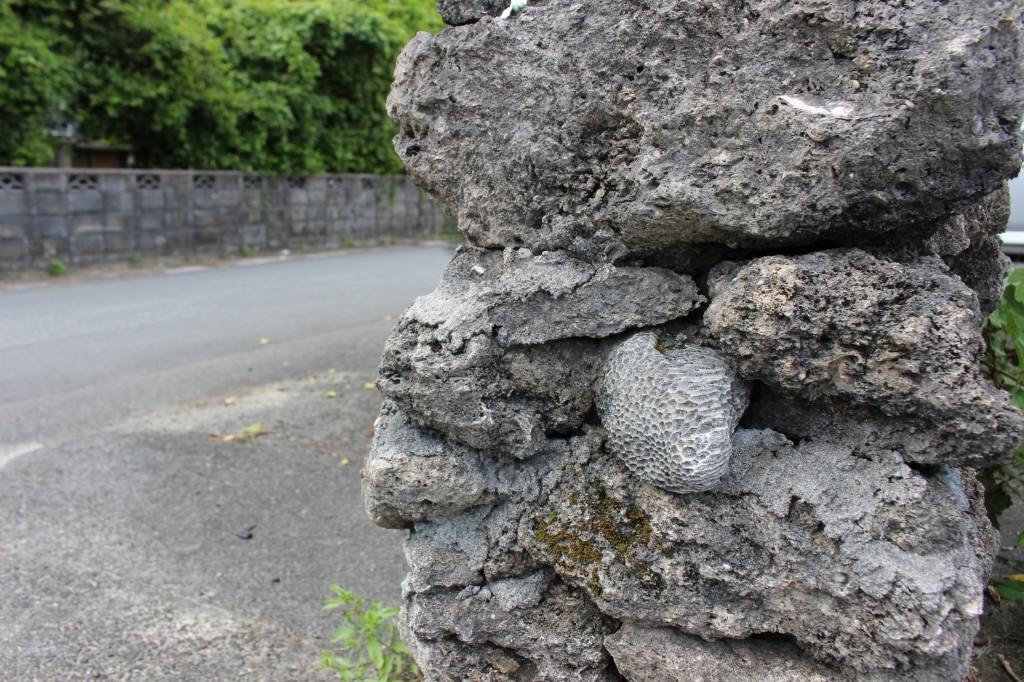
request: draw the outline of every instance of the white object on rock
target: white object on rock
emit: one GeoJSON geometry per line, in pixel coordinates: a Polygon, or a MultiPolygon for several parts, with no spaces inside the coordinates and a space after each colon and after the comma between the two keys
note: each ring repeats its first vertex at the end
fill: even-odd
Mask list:
{"type": "Polygon", "coordinates": [[[508,18],[523,9],[527,4],[528,0],[512,0],[510,6],[503,11],[499,18],[508,18]]]}

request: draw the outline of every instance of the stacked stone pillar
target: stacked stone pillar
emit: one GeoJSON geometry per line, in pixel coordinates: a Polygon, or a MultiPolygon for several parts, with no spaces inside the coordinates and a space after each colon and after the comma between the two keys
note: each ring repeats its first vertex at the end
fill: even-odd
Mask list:
{"type": "Polygon", "coordinates": [[[966,674],[996,542],[973,470],[1004,461],[1024,437],[1023,416],[983,374],[981,324],[998,299],[1008,266],[997,245],[1009,214],[1005,181],[1019,171],[1024,85],[1020,2],[965,0],[547,0],[500,19],[502,2],[443,0],[439,8],[451,28],[413,39],[400,58],[388,107],[402,130],[395,143],[412,178],[455,217],[471,245],[459,249],[435,291],[415,301],[387,340],[378,385],[386,397],[363,481],[369,515],[384,527],[409,529],[402,629],[427,680],[768,680],[961,681],[966,674]]]}

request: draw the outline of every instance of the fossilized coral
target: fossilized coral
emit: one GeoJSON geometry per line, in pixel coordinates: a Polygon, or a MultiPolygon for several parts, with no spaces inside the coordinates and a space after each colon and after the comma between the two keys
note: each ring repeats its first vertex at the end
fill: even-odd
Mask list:
{"type": "Polygon", "coordinates": [[[652,332],[640,332],[620,343],[609,356],[598,401],[602,422],[608,433],[608,447],[637,475],[648,483],[675,492],[697,492],[710,489],[727,471],[732,448],[730,438],[749,399],[749,386],[726,365],[713,350],[694,345],[662,352],[656,347],[657,337],[652,332]]]}

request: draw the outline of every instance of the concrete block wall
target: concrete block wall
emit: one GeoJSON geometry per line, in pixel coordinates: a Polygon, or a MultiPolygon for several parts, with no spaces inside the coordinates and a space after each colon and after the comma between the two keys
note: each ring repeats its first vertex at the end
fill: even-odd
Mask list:
{"type": "Polygon", "coordinates": [[[239,254],[246,246],[251,252],[332,248],[384,238],[424,238],[454,227],[441,210],[406,177],[357,174],[299,176],[272,176],[230,171],[115,170],[0,167],[0,272],[46,266],[54,257],[72,265],[164,255],[197,255],[220,256],[239,254]]]}

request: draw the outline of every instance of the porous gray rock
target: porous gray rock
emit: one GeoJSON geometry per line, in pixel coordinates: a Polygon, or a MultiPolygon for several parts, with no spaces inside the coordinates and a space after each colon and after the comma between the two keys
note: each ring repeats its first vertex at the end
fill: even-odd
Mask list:
{"type": "Polygon", "coordinates": [[[526,249],[490,250],[461,246],[433,292],[416,300],[398,324],[399,330],[414,323],[434,329],[434,340],[443,347],[458,353],[471,338],[481,335],[493,336],[501,346],[538,344],[568,338],[603,338],[634,327],[651,326],[686,316],[704,301],[691,277],[660,268],[617,267],[610,264],[593,264],[560,252],[547,252],[535,257],[526,249]]]}
{"type": "Polygon", "coordinates": [[[603,639],[614,627],[579,590],[549,578],[539,602],[531,608],[504,608],[500,600],[485,586],[412,595],[403,610],[403,630],[427,681],[480,679],[493,681],[532,680],[539,682],[615,682],[619,679],[603,646],[603,639]]]}
{"type": "Polygon", "coordinates": [[[828,667],[802,654],[798,647],[782,638],[763,637],[740,640],[718,640],[710,642],[666,627],[642,627],[626,623],[620,630],[605,638],[605,645],[615,661],[619,673],[629,680],[643,680],[647,682],[793,682],[854,682],[853,676],[828,667]]]}
{"type": "Polygon", "coordinates": [[[437,10],[446,24],[455,26],[473,23],[486,16],[499,16],[510,3],[505,0],[438,0],[437,10]]]}
{"type": "Polygon", "coordinates": [[[974,239],[995,236],[1005,231],[1010,213],[1010,196],[1008,184],[1004,182],[997,190],[989,194],[962,213],[951,216],[941,223],[935,234],[927,242],[930,251],[944,258],[954,257],[968,248],[974,239]]]}
{"type": "Polygon", "coordinates": [[[444,517],[486,503],[488,491],[494,489],[493,474],[482,454],[464,446],[445,442],[435,435],[413,426],[393,402],[386,401],[376,422],[374,438],[369,456],[362,470],[362,494],[367,514],[373,522],[387,528],[406,528],[417,522],[444,517]]]}
{"type": "Polygon", "coordinates": [[[456,255],[434,292],[418,299],[403,317],[385,346],[378,385],[384,394],[397,402],[414,422],[440,431],[471,447],[505,452],[520,457],[531,456],[546,446],[548,435],[564,434],[578,428],[593,403],[592,387],[600,360],[600,348],[586,340],[610,336],[631,328],[651,326],[687,316],[704,300],[692,278],[663,269],[593,265],[558,252],[534,257],[521,248],[502,252],[463,247],[456,255]]]}
{"type": "Polygon", "coordinates": [[[851,245],[893,234],[928,236],[939,221],[977,201],[1016,173],[1021,157],[1020,131],[1024,60],[1021,50],[1021,4],[1012,1],[924,0],[896,5],[886,0],[823,3],[819,0],[773,0],[759,3],[590,0],[532,5],[511,19],[483,21],[413,39],[400,57],[387,107],[401,128],[395,145],[413,179],[444,205],[473,243],[489,247],[525,245],[535,251],[562,249],[620,259],[624,251],[650,262],[681,263],[689,250],[706,243],[770,248],[825,239],[851,245]]]}
{"type": "Polygon", "coordinates": [[[811,402],[822,400],[871,407],[887,416],[911,423],[919,430],[937,434],[951,445],[940,452],[914,445],[904,452],[915,461],[988,466],[1003,460],[1024,438],[1024,415],[981,372],[981,318],[975,294],[936,257],[912,263],[889,262],[858,249],[835,249],[794,257],[774,256],[757,259],[740,270],[708,308],[704,318],[707,333],[746,379],[755,379],[811,402]]]}
{"type": "Polygon", "coordinates": [[[576,453],[552,482],[546,502],[520,524],[519,543],[553,566],[566,582],[587,589],[600,611],[626,623],[662,624],[705,639],[744,639],[765,632],[790,638],[806,656],[856,674],[858,680],[961,680],[966,672],[996,538],[979,503],[982,491],[971,475],[943,465],[923,472],[909,468],[897,452],[810,443],[793,444],[776,432],[739,430],[734,439],[734,464],[715,492],[677,495],[641,483],[614,458],[595,451],[587,460],[576,453]]]}
{"type": "Polygon", "coordinates": [[[1005,182],[1000,188],[969,208],[963,213],[951,217],[942,223],[936,233],[929,242],[932,251],[941,256],[951,271],[962,279],[978,296],[982,317],[987,316],[994,310],[1003,291],[1011,266],[1009,258],[1002,253],[999,235],[1005,231],[1010,213],[1010,196],[1008,187],[1005,182]]]}
{"type": "Polygon", "coordinates": [[[1009,210],[1005,180],[1018,172],[1024,104],[1023,3],[1007,0],[762,0],[594,0],[580,2],[537,0],[514,16],[500,19],[506,0],[439,0],[439,10],[452,28],[415,37],[401,55],[388,105],[401,128],[395,142],[411,176],[455,216],[473,246],[460,248],[435,291],[415,301],[387,340],[378,385],[386,399],[363,480],[368,512],[381,525],[409,528],[402,630],[427,680],[689,680],[961,682],[967,671],[995,541],[971,467],[1001,462],[1024,438],[1024,418],[981,372],[981,322],[1000,295],[1007,266],[997,243],[1009,210]]]}
{"type": "Polygon", "coordinates": [[[727,471],[732,449],[732,435],[749,401],[749,387],[713,350],[694,345],[665,348],[653,332],[640,332],[626,339],[612,350],[605,365],[597,404],[601,421],[608,433],[608,449],[623,461],[629,469],[644,481],[673,492],[696,492],[711,489],[727,471]]]}
{"type": "MultiPolygon", "coordinates": [[[[403,611],[403,628],[426,680],[470,679],[484,673],[494,680],[616,680],[601,641],[618,625],[598,612],[585,592],[566,584],[518,544],[518,529],[524,517],[539,503],[547,480],[574,454],[580,458],[600,445],[600,432],[585,427],[581,435],[529,460],[492,461],[487,503],[443,517],[415,523],[405,548],[411,571],[403,586],[406,602],[403,611]]],[[[417,429],[406,422],[403,428],[417,429]]]]}
{"type": "Polygon", "coordinates": [[[397,402],[412,420],[473,448],[505,453],[521,458],[534,455],[548,446],[548,435],[567,434],[579,428],[593,404],[593,387],[602,358],[599,347],[583,340],[567,340],[538,345],[503,348],[493,336],[475,335],[457,352],[438,344],[434,328],[414,323],[395,330],[385,345],[378,384],[383,394],[397,402]]]}
{"type": "Polygon", "coordinates": [[[1007,278],[1012,270],[1011,260],[1002,253],[1002,241],[996,236],[979,236],[972,238],[969,246],[957,255],[946,259],[950,269],[978,294],[979,307],[983,316],[987,317],[996,308],[1005,288],[1007,278]]]}

